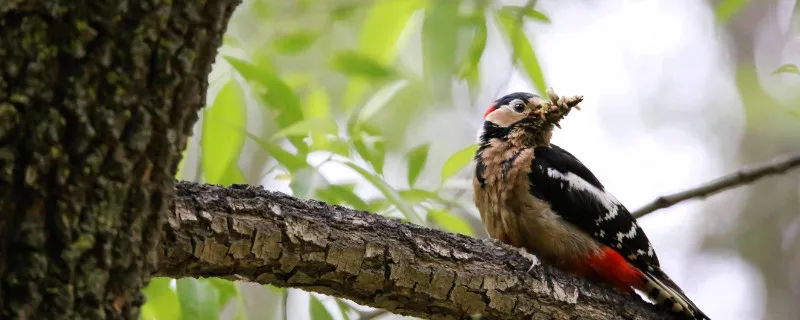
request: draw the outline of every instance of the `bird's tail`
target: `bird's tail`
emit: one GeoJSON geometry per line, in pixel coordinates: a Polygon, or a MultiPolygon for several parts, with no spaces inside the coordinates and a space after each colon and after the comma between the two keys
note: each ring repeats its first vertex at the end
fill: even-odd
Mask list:
{"type": "Polygon", "coordinates": [[[701,311],[685,294],[665,273],[660,270],[650,272],[644,272],[645,278],[645,285],[646,293],[651,300],[658,306],[671,311],[675,314],[680,316],[684,319],[699,320],[710,320],[710,318],[701,311]]]}

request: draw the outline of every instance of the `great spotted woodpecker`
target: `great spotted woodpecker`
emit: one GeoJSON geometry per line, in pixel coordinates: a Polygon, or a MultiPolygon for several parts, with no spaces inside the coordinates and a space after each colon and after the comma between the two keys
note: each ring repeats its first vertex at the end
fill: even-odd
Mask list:
{"type": "Polygon", "coordinates": [[[538,257],[541,262],[582,277],[607,283],[624,292],[633,293],[635,289],[644,292],[657,304],[684,318],[700,320],[708,318],[662,270],[652,246],[643,231],[629,212],[575,156],[550,142],[554,126],[573,108],[577,108],[583,97],[560,98],[549,88],[547,100],[533,94],[520,92],[509,94],[497,100],[485,113],[483,125],[478,137],[479,147],[475,156],[474,201],[479,210],[483,224],[490,236],[510,245],[523,248],[538,257]]]}

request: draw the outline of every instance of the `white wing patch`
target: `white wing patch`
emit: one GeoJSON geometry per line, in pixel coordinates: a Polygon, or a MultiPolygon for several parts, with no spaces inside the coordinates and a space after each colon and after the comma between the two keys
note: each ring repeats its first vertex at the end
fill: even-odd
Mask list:
{"type": "MultiPolygon", "coordinates": [[[[564,174],[553,168],[548,168],[547,172],[550,177],[562,180],[568,183],[570,188],[572,188],[588,192],[600,202],[607,211],[606,215],[597,219],[596,222],[599,225],[603,220],[607,221],[615,218],[618,214],[618,207],[621,206],[620,202],[612,195],[596,187],[574,173],[570,172],[564,174]]],[[[632,230],[635,236],[635,228],[632,230]]]]}
{"type": "Polygon", "coordinates": [[[619,242],[621,242],[626,238],[633,239],[636,235],[638,226],[634,223],[631,228],[627,233],[618,232],[617,234],[617,238],[619,242]]]}

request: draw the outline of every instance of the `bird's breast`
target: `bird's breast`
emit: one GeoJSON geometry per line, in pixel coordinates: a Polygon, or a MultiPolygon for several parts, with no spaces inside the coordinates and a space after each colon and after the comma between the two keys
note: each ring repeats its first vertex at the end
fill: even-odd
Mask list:
{"type": "Polygon", "coordinates": [[[515,247],[522,247],[534,254],[544,262],[558,265],[567,263],[575,257],[581,257],[599,249],[590,237],[562,219],[551,207],[545,199],[539,199],[531,194],[528,175],[533,158],[532,149],[516,149],[487,148],[478,158],[475,177],[473,181],[474,193],[474,201],[479,210],[484,227],[490,236],[515,247]]]}
{"type": "Polygon", "coordinates": [[[474,201],[480,212],[483,224],[488,234],[493,237],[517,247],[522,245],[517,229],[514,217],[524,205],[520,202],[530,200],[520,196],[521,192],[527,194],[528,187],[527,178],[533,153],[531,149],[523,149],[505,148],[501,145],[496,145],[483,151],[478,159],[475,177],[473,181],[474,191],[474,201]]]}

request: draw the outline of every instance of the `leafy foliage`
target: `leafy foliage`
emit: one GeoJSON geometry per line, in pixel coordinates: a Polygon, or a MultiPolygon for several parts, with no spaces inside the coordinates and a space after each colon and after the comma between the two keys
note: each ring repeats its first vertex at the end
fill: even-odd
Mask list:
{"type": "Polygon", "coordinates": [[[143,292],[148,302],[142,307],[141,318],[146,320],[167,319],[179,319],[181,314],[180,304],[177,293],[170,287],[171,278],[153,278],[143,292]]]}
{"type": "Polygon", "coordinates": [[[408,182],[409,186],[413,186],[416,182],[421,172],[427,161],[428,151],[430,147],[429,143],[423,144],[413,148],[406,153],[406,158],[408,162],[408,182]]]}
{"type": "Polygon", "coordinates": [[[448,158],[443,167],[441,173],[441,178],[442,182],[446,181],[460,171],[469,164],[472,160],[472,158],[477,150],[478,146],[474,144],[469,146],[458,151],[448,158]]]}
{"type": "Polygon", "coordinates": [[[715,15],[717,22],[723,24],[727,22],[747,4],[750,0],[721,0],[715,8],[715,15]]]}
{"type": "Polygon", "coordinates": [[[216,184],[228,184],[240,182],[244,180],[237,163],[244,144],[245,137],[243,129],[246,123],[246,110],[239,85],[232,79],[222,89],[218,94],[212,107],[204,109],[204,119],[202,127],[203,138],[201,140],[203,172],[206,182],[216,184]]]}
{"type": "MultiPolygon", "coordinates": [[[[372,1],[358,5],[348,2],[302,1],[289,9],[276,1],[256,0],[246,9],[240,8],[231,24],[247,23],[246,32],[228,34],[215,68],[225,82],[203,113],[200,166],[204,182],[224,184],[245,182],[245,175],[268,186],[302,198],[313,198],[466,235],[478,234],[469,221],[477,219],[469,198],[460,196],[472,185],[459,185],[476,149],[469,136],[457,145],[443,145],[434,137],[427,141],[406,142],[407,136],[427,129],[419,127],[421,116],[442,108],[452,108],[454,87],[466,83],[472,99],[482,90],[480,65],[491,39],[488,30],[497,25],[505,44],[514,54],[511,60],[523,70],[537,90],[544,92],[545,80],[534,49],[522,28],[526,21],[549,23],[549,18],[530,5],[497,7],[486,1],[432,1],[428,0],[372,1]],[[444,148],[459,149],[450,155],[441,155],[444,148]],[[409,40],[419,41],[416,55],[409,40]],[[440,171],[429,167],[442,165],[440,171]]],[[[224,308],[236,307],[237,320],[248,318],[236,284],[217,278],[170,280],[156,277],[144,292],[148,299],[141,316],[147,319],[217,319],[224,308]]],[[[309,313],[313,319],[347,319],[358,310],[339,300],[335,306],[309,294],[309,313]]],[[[182,161],[180,171],[192,170],[182,161]]],[[[449,121],[442,126],[457,125],[449,121]]]]}
{"type": "Polygon", "coordinates": [[[797,65],[791,64],[786,64],[782,65],[773,72],[773,74],[788,73],[790,73],[800,75],[800,70],[797,65]]]}
{"type": "Polygon", "coordinates": [[[310,311],[311,319],[318,320],[333,320],[334,318],[330,313],[320,301],[320,300],[313,295],[309,295],[310,301],[310,311]]]}
{"type": "Polygon", "coordinates": [[[511,44],[514,54],[515,61],[521,64],[533,83],[539,93],[543,95],[547,87],[541,67],[536,57],[534,49],[521,28],[522,27],[521,18],[527,16],[526,9],[518,9],[511,7],[504,7],[505,10],[501,9],[495,16],[498,21],[506,38],[511,44]]]}
{"type": "Polygon", "coordinates": [[[217,319],[220,309],[220,296],[219,292],[210,281],[188,278],[183,278],[177,280],[177,291],[180,303],[181,317],[184,319],[189,319],[210,320],[217,319]]]}

